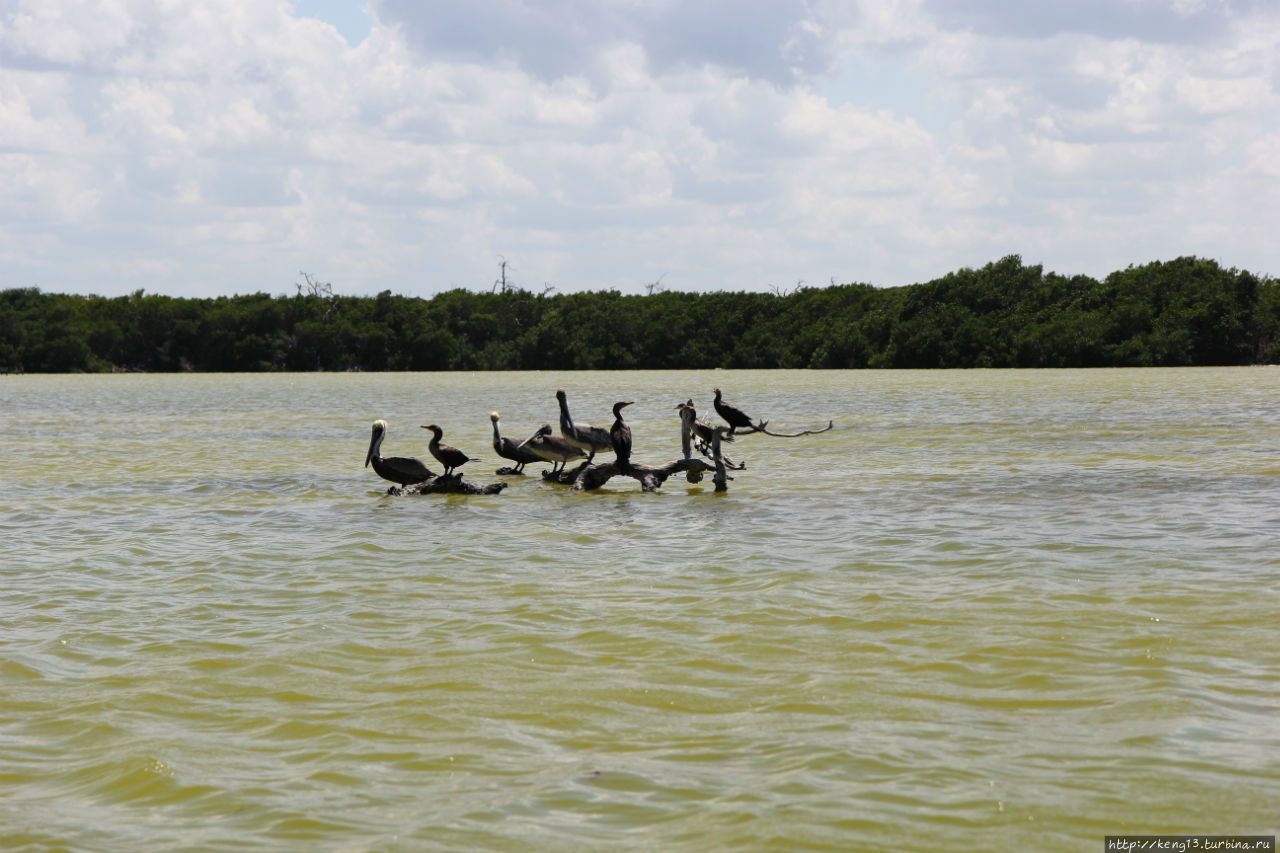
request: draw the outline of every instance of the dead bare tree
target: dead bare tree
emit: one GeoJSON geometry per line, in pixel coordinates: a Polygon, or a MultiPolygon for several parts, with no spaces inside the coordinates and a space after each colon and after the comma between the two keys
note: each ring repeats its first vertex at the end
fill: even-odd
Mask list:
{"type": "Polygon", "coordinates": [[[768,285],[769,290],[776,296],[781,297],[785,297],[797,292],[804,287],[805,281],[801,279],[796,282],[794,287],[790,288],[782,287],[772,284],[768,285]]]}
{"type": "Polygon", "coordinates": [[[507,274],[509,263],[504,256],[498,254],[499,262],[500,274],[499,278],[495,279],[491,292],[504,293],[509,289],[507,274]]]}
{"type": "Polygon", "coordinates": [[[334,292],[332,284],[328,282],[322,282],[305,271],[299,271],[305,282],[305,295],[303,282],[295,282],[298,294],[318,298],[324,301],[327,307],[321,321],[327,323],[332,315],[338,308],[338,297],[334,292]]]}
{"type": "Polygon", "coordinates": [[[653,295],[664,292],[666,288],[661,282],[667,273],[665,271],[663,274],[653,281],[645,284],[646,295],[653,295]]]}

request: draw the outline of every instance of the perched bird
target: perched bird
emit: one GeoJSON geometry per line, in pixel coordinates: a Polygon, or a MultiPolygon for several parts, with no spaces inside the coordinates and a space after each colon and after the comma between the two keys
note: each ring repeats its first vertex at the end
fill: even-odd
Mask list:
{"type": "Polygon", "coordinates": [[[518,473],[523,473],[524,466],[529,463],[542,461],[542,457],[536,454],[522,443],[518,443],[509,438],[501,436],[499,425],[499,413],[495,411],[489,415],[493,426],[493,446],[496,453],[500,456],[516,463],[514,470],[518,473]]]}
{"type": "Polygon", "coordinates": [[[552,473],[563,470],[569,460],[586,456],[585,452],[562,438],[553,434],[553,430],[550,424],[543,424],[532,436],[519,446],[529,449],[540,458],[553,464],[552,473]],[[558,462],[559,469],[555,468],[558,462]]]}
{"type": "MultiPolygon", "coordinates": [[[[687,411],[689,413],[690,429],[693,435],[703,442],[709,445],[712,437],[713,428],[710,423],[697,418],[697,412],[690,399],[675,408],[684,416],[687,411]]],[[[734,441],[733,435],[726,434],[721,437],[723,441],[734,441]]]]}
{"type": "Polygon", "coordinates": [[[751,428],[755,427],[750,417],[740,409],[722,401],[721,389],[714,388],[714,408],[728,424],[730,428],[725,438],[732,436],[737,428],[751,428]]]}
{"type": "Polygon", "coordinates": [[[462,466],[467,462],[473,460],[457,448],[441,443],[442,429],[438,426],[434,424],[421,426],[433,433],[433,437],[429,443],[429,450],[433,457],[445,467],[443,476],[448,476],[452,474],[455,468],[462,466]]]}
{"type": "Polygon", "coordinates": [[[596,452],[612,450],[612,444],[608,430],[583,423],[575,423],[570,414],[565,391],[561,389],[556,392],[560,410],[560,429],[562,437],[571,444],[586,451],[588,463],[593,458],[596,452]]]}
{"type": "Polygon", "coordinates": [[[631,402],[616,402],[613,407],[615,420],[609,431],[612,448],[615,453],[619,469],[625,472],[630,468],[630,458],[632,447],[632,436],[630,428],[623,419],[622,409],[634,403],[631,402]]]}
{"type": "Polygon", "coordinates": [[[387,421],[379,419],[373,423],[371,441],[366,458],[365,467],[372,465],[375,472],[382,478],[401,485],[408,485],[424,481],[436,476],[422,461],[415,457],[382,457],[379,452],[387,430],[387,421]]]}

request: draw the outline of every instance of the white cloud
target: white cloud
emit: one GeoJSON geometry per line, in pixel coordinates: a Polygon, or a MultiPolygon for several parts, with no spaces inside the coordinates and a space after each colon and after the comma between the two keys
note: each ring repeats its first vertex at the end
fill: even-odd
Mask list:
{"type": "Polygon", "coordinates": [[[351,293],[429,293],[452,286],[487,286],[502,253],[522,285],[566,291],[614,286],[636,292],[663,272],[672,289],[754,289],[830,278],[902,285],[1014,252],[1062,271],[1100,275],[1132,262],[1194,253],[1268,273],[1280,267],[1272,202],[1278,183],[1280,12],[1242,0],[1086,0],[1070,14],[1051,4],[1013,8],[993,0],[776,1],[486,0],[472,4],[370,0],[370,28],[357,44],[285,0],[118,0],[86,6],[66,0],[18,0],[0,18],[0,285],[125,294],[137,288],[194,295],[259,290],[286,293],[302,268],[351,293]]]}

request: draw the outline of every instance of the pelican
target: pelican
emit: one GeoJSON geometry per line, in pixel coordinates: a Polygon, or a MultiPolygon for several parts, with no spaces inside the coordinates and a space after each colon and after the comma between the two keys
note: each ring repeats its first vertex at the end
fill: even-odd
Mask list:
{"type": "Polygon", "coordinates": [[[445,468],[443,476],[448,476],[452,474],[454,469],[473,459],[456,448],[441,443],[442,430],[437,424],[421,426],[433,433],[433,437],[429,443],[429,451],[445,468]]]}
{"type": "Polygon", "coordinates": [[[597,451],[613,450],[608,430],[583,423],[575,424],[569,412],[565,391],[561,389],[556,392],[560,408],[560,429],[562,437],[571,444],[587,452],[587,460],[589,463],[597,451]]]}
{"type": "MultiPolygon", "coordinates": [[[[690,397],[686,402],[675,407],[682,415],[686,411],[690,413],[690,429],[694,436],[709,446],[712,438],[713,428],[711,424],[697,418],[697,413],[690,397]]],[[[722,441],[734,442],[734,437],[729,434],[723,434],[722,441]]]]}
{"type": "Polygon", "coordinates": [[[365,464],[365,468],[372,464],[375,473],[382,478],[404,486],[424,481],[435,476],[422,461],[415,457],[381,457],[380,452],[381,445],[386,435],[387,421],[379,419],[372,424],[372,437],[365,464]]]}
{"type": "Polygon", "coordinates": [[[496,453],[501,457],[506,458],[516,463],[514,470],[518,473],[523,473],[524,466],[529,463],[541,461],[543,459],[526,446],[516,443],[512,439],[501,436],[499,426],[499,413],[495,411],[490,413],[490,418],[493,425],[493,446],[496,453]]]}
{"type": "Polygon", "coordinates": [[[730,429],[725,438],[732,437],[736,429],[741,427],[754,428],[751,418],[740,409],[722,401],[721,389],[714,388],[714,408],[729,425],[730,429]]]}
{"type": "Polygon", "coordinates": [[[616,402],[613,407],[615,420],[609,431],[612,447],[615,453],[619,469],[626,472],[630,467],[630,458],[632,446],[632,434],[622,415],[622,409],[634,402],[616,402]]]}
{"type": "Polygon", "coordinates": [[[543,424],[532,436],[520,445],[521,448],[526,448],[542,459],[552,463],[552,474],[563,470],[569,460],[586,456],[585,452],[580,448],[573,445],[561,437],[553,435],[553,430],[550,424],[543,424]],[[559,469],[555,468],[558,462],[559,469]]]}

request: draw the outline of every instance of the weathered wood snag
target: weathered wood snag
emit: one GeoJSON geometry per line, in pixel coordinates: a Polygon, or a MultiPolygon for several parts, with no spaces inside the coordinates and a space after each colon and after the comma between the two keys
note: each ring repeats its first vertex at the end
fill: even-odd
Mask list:
{"type": "Polygon", "coordinates": [[[721,443],[728,431],[722,427],[718,427],[713,430],[712,437],[712,453],[716,463],[715,467],[716,473],[713,479],[716,492],[723,492],[727,490],[727,480],[732,478],[727,474],[721,450],[721,443]]]}
{"type": "Polygon", "coordinates": [[[700,482],[704,473],[717,471],[717,467],[701,459],[683,458],[658,466],[632,462],[623,471],[616,461],[600,463],[583,463],[575,468],[557,472],[543,471],[543,479],[571,486],[573,491],[588,491],[598,489],[617,476],[631,477],[640,483],[642,491],[651,492],[660,488],[671,476],[684,472],[689,482],[700,482]]]}
{"type": "Polygon", "coordinates": [[[766,428],[768,421],[763,421],[747,429],[740,430],[736,432],[737,436],[749,435],[757,432],[774,437],[798,437],[823,433],[832,429],[835,424],[831,420],[825,428],[805,430],[791,433],[779,433],[770,431],[766,428]]]}
{"type": "Polygon", "coordinates": [[[403,486],[392,486],[387,491],[387,495],[400,496],[434,494],[499,494],[508,484],[504,482],[493,483],[482,486],[463,479],[461,474],[444,475],[440,474],[420,482],[403,486]]]}
{"type": "MultiPolygon", "coordinates": [[[[691,399],[675,407],[680,413],[682,427],[681,432],[682,451],[685,458],[690,458],[693,448],[713,461],[719,456],[725,467],[734,470],[745,470],[745,463],[738,464],[730,457],[713,452],[712,445],[715,428],[708,423],[697,418],[697,413],[691,399]]],[[[735,437],[722,429],[721,440],[732,442],[735,437]]]]}

